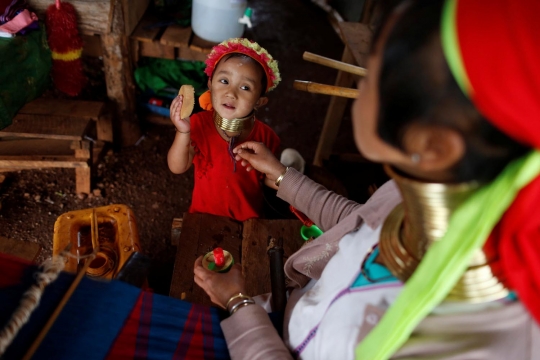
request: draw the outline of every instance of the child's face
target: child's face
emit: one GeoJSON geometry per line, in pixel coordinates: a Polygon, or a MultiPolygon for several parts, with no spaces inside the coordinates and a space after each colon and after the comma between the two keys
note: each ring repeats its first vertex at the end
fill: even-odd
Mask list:
{"type": "Polygon", "coordinates": [[[241,118],[250,114],[254,108],[260,106],[261,102],[262,80],[262,70],[252,60],[241,57],[234,57],[220,61],[213,74],[212,79],[208,81],[208,86],[211,91],[212,97],[212,106],[222,117],[228,119],[241,118]]]}

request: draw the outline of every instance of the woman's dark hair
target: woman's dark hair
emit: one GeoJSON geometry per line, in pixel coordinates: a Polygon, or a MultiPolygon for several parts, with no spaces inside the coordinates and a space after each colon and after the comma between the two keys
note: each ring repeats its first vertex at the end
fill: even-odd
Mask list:
{"type": "Polygon", "coordinates": [[[380,106],[379,110],[378,131],[381,138],[398,148],[402,148],[402,138],[408,126],[414,123],[420,123],[447,127],[459,132],[465,140],[466,152],[463,158],[454,168],[455,182],[474,180],[489,181],[496,177],[510,161],[525,154],[529,148],[513,140],[490,124],[479,112],[461,90],[452,75],[444,57],[440,39],[440,24],[443,0],[419,0],[410,3],[398,19],[386,42],[383,57],[379,85],[380,106]]]}
{"type": "Polygon", "coordinates": [[[265,71],[261,64],[249,56],[241,53],[232,53],[225,55],[216,65],[216,69],[220,62],[224,62],[230,59],[235,58],[239,58],[247,60],[251,62],[257,66],[260,70],[261,74],[261,81],[262,87],[260,96],[264,96],[266,92],[268,82],[265,71]]]}

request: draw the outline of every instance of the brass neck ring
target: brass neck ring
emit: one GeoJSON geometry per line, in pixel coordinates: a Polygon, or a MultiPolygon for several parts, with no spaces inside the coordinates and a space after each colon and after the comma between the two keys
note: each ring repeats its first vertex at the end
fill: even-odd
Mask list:
{"type": "Polygon", "coordinates": [[[221,116],[217,111],[214,111],[214,116],[213,114],[215,124],[221,129],[225,131],[235,132],[239,132],[252,127],[255,114],[256,113],[252,112],[244,118],[226,119],[221,116]]]}

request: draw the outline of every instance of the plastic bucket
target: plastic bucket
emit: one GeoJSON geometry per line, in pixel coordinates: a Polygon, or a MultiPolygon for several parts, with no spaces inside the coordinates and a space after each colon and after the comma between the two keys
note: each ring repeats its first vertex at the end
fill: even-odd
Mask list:
{"type": "Polygon", "coordinates": [[[247,6],[247,0],[193,0],[192,5],[192,13],[191,24],[193,32],[202,39],[212,42],[218,43],[230,38],[241,37],[244,31],[244,24],[237,22],[243,16],[247,6]]]}

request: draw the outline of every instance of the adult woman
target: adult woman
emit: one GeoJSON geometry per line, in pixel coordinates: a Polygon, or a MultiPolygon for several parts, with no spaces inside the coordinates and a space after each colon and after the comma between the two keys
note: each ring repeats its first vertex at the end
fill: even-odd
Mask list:
{"type": "MultiPolygon", "coordinates": [[[[327,191],[275,160],[262,145],[248,142],[235,150],[244,165],[265,173],[269,184],[279,188],[277,195],[301,210],[325,230],[325,234],[289,258],[285,269],[296,288],[290,295],[285,318],[284,339],[288,348],[297,356],[308,358],[352,358],[357,344],[356,355],[368,359],[393,357],[412,358],[524,358],[540,356],[534,346],[539,331],[532,319],[540,320],[540,311],[534,300],[536,295],[535,260],[539,253],[535,248],[538,216],[523,223],[524,216],[536,208],[523,198],[540,199],[540,160],[537,152],[527,155],[531,148],[539,148],[540,109],[536,91],[540,86],[540,75],[536,69],[540,56],[532,34],[538,35],[533,15],[540,5],[533,1],[418,1],[407,2],[390,16],[377,37],[368,64],[369,74],[360,86],[360,95],[353,108],[354,137],[360,150],[369,160],[386,163],[394,181],[387,183],[362,207],[327,191]],[[371,331],[384,311],[382,321],[371,331]],[[500,92],[499,80],[506,85],[500,92]],[[518,233],[526,226],[525,235],[518,233]]],[[[234,313],[222,325],[232,357],[286,357],[289,352],[272,331],[262,309],[238,294],[244,290],[238,269],[229,275],[213,274],[200,267],[200,259],[195,263],[195,278],[215,302],[234,313]]]]}

